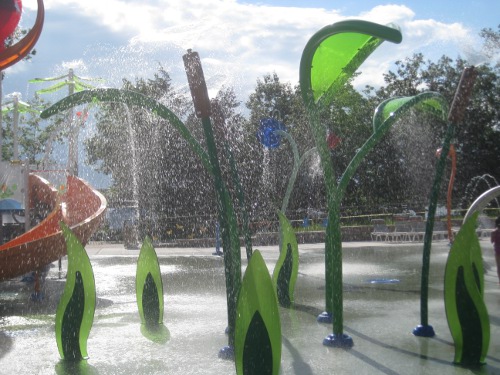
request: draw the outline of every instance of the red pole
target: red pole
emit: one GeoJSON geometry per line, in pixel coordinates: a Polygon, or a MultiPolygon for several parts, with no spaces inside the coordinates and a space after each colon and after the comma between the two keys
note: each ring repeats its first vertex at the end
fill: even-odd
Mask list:
{"type": "Polygon", "coordinates": [[[456,155],[455,148],[453,144],[451,144],[448,156],[451,157],[452,163],[452,168],[448,187],[447,196],[447,213],[448,237],[451,244],[453,241],[453,235],[451,219],[452,193],[456,171],[456,155]]]}
{"type": "MultiPolygon", "coordinates": [[[[450,157],[452,161],[452,165],[449,183],[447,193],[447,226],[448,238],[451,244],[453,241],[453,234],[451,220],[452,198],[452,193],[456,171],[456,154],[454,144],[450,144],[450,148],[449,150],[448,157],[450,157]]],[[[437,150],[436,155],[438,158],[441,154],[442,150],[441,148],[437,150]]]]}

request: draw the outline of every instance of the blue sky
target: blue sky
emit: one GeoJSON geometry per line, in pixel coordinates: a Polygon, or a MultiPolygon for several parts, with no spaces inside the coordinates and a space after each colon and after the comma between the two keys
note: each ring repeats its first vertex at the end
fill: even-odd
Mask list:
{"type": "MultiPolygon", "coordinates": [[[[393,62],[421,51],[426,57],[434,60],[445,54],[453,58],[473,56],[474,63],[480,62],[482,54],[478,33],[485,26],[496,30],[500,20],[500,0],[435,0],[431,3],[422,0],[388,1],[357,0],[339,1],[310,0],[304,1],[268,0],[259,1],[211,0],[45,0],[46,14],[44,29],[36,48],[38,52],[31,62],[22,62],[6,70],[3,93],[20,92],[24,101],[44,85],[27,84],[29,79],[40,77],[52,77],[66,73],[72,67],[77,75],[105,78],[104,86],[119,87],[122,78],[152,77],[160,63],[170,73],[174,87],[180,91],[188,91],[181,57],[189,47],[200,53],[211,97],[224,85],[233,87],[243,102],[253,90],[257,80],[265,74],[276,72],[282,81],[296,84],[301,53],[309,37],[323,26],[345,19],[363,19],[383,24],[391,22],[398,24],[402,28],[403,42],[399,45],[385,44],[369,58],[361,68],[362,74],[356,82],[359,87],[369,84],[376,86],[383,84],[382,74],[391,68],[393,62]]],[[[36,0],[23,0],[24,11],[21,23],[23,27],[33,26],[36,9],[36,0]]],[[[58,92],[48,99],[55,100],[62,97],[64,93],[58,92]]]]}
{"type": "Polygon", "coordinates": [[[499,2],[495,0],[435,0],[430,5],[429,1],[421,0],[393,1],[368,0],[354,1],[311,0],[307,1],[271,0],[269,1],[249,2],[281,6],[306,6],[330,9],[331,8],[339,9],[344,12],[353,14],[363,12],[378,5],[391,4],[402,4],[407,6],[413,10],[418,18],[431,18],[443,22],[463,22],[469,25],[474,25],[480,28],[485,27],[496,27],[500,22],[499,12],[500,6],[499,2]]]}

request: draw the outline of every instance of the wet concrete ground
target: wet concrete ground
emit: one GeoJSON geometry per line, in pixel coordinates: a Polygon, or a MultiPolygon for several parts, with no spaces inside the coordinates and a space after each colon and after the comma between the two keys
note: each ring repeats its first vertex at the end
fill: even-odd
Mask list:
{"type": "MultiPolygon", "coordinates": [[[[151,342],[141,335],[135,295],[135,275],[138,250],[125,250],[122,245],[92,244],[86,247],[94,270],[97,293],[97,306],[93,325],[88,342],[89,364],[84,370],[66,369],[61,366],[55,338],[54,321],[56,307],[64,286],[65,259],[61,275],[56,263],[50,269],[44,284],[45,299],[41,302],[31,302],[29,298],[34,285],[16,280],[0,283],[0,374],[218,374],[235,374],[234,363],[217,358],[217,352],[228,343],[224,331],[227,324],[223,259],[212,255],[214,248],[157,248],[164,286],[165,308],[164,322],[170,332],[171,340],[162,345],[151,342]]],[[[331,325],[317,324],[316,317],[324,309],[324,244],[299,245],[300,265],[293,309],[280,308],[283,339],[282,346],[281,374],[493,374],[500,374],[500,291],[491,244],[483,240],[482,244],[485,267],[485,299],[490,316],[491,338],[487,364],[477,368],[464,368],[453,364],[454,347],[446,319],[443,297],[443,274],[449,248],[447,242],[435,242],[432,248],[429,297],[429,322],[437,332],[434,338],[414,337],[411,332],[420,322],[420,282],[422,244],[352,243],[343,243],[344,305],[344,331],[353,338],[354,348],[347,350],[324,347],[321,340],[333,331],[331,325]],[[372,283],[373,280],[394,281],[390,283],[372,283]]],[[[271,272],[278,257],[277,245],[259,248],[271,272]]],[[[247,266],[244,258],[242,268],[247,266]]]]}

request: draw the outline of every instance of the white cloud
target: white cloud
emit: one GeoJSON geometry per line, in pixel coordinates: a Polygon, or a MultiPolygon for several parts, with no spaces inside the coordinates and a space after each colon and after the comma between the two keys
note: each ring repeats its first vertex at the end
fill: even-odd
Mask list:
{"type": "Polygon", "coordinates": [[[75,70],[79,71],[80,73],[85,72],[88,70],[88,69],[85,63],[82,59],[77,59],[79,60],[65,61],[61,64],[61,65],[64,70],[72,69],[75,70]]]}
{"type": "MultiPolygon", "coordinates": [[[[151,78],[161,64],[170,75],[172,85],[182,92],[188,92],[182,57],[188,47],[198,51],[201,56],[210,96],[214,97],[222,86],[233,87],[238,98],[244,102],[255,87],[256,81],[266,74],[276,72],[283,82],[298,83],[300,57],[305,45],[311,36],[324,26],[346,19],[362,19],[382,24],[395,23],[401,26],[404,41],[398,45],[385,43],[367,59],[360,69],[363,73],[354,81],[357,87],[384,85],[383,73],[388,71],[394,62],[410,56],[416,52],[423,52],[426,58],[436,59],[445,53],[454,59],[460,52],[466,56],[477,54],[477,41],[470,30],[460,23],[448,23],[419,16],[414,9],[405,5],[381,5],[362,12],[351,12],[353,2],[331,2],[330,9],[295,7],[278,7],[245,3],[245,0],[44,0],[46,13],[44,30],[37,46],[38,54],[30,62],[18,64],[8,69],[4,93],[26,90],[22,97],[28,97],[41,87],[27,84],[28,80],[37,77],[52,77],[64,74],[72,67],[77,75],[105,78],[105,86],[120,87],[122,78],[133,80],[139,77],[151,78]]],[[[22,27],[31,27],[34,21],[37,0],[23,0],[24,13],[22,27]]],[[[360,10],[361,1],[354,6],[360,10]]]]}
{"type": "MultiPolygon", "coordinates": [[[[288,81],[295,85],[298,81],[298,73],[301,54],[308,39],[323,26],[348,18],[363,19],[383,24],[394,22],[402,28],[403,42],[398,46],[386,43],[368,59],[361,68],[363,74],[356,81],[359,86],[370,84],[376,86],[382,84],[382,73],[388,70],[395,61],[409,56],[418,51],[432,51],[440,56],[445,45],[451,51],[457,51],[450,57],[455,57],[461,44],[470,37],[470,30],[458,23],[449,24],[430,19],[418,19],[414,11],[405,5],[380,5],[360,14],[348,14],[344,11],[313,8],[276,7],[243,3],[233,0],[85,0],[45,0],[46,12],[56,9],[78,14],[84,22],[101,25],[108,29],[110,36],[123,39],[123,45],[104,46],[107,39],[90,41],[82,62],[88,69],[88,74],[109,75],[118,79],[143,75],[150,77],[157,68],[159,61],[171,71],[172,83],[179,86],[185,85],[182,62],[182,56],[189,47],[200,53],[207,78],[214,77],[213,84],[239,86],[236,90],[245,94],[252,90],[257,79],[268,73],[276,72],[282,81],[288,81]]],[[[25,9],[35,9],[36,0],[25,0],[25,9]]],[[[84,27],[73,28],[68,24],[68,34],[80,32],[84,27]]]]}
{"type": "Polygon", "coordinates": [[[413,19],[415,15],[414,11],[404,5],[380,5],[373,8],[369,11],[361,13],[360,16],[361,19],[369,21],[383,24],[392,23],[396,23],[398,24],[404,21],[409,19],[413,19]]]}

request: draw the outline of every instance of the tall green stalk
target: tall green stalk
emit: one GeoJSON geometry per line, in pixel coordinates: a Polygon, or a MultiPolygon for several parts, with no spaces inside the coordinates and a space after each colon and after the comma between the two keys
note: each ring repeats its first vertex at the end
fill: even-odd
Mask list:
{"type": "Polygon", "coordinates": [[[435,334],[433,327],[428,323],[428,291],[430,260],[435,214],[437,206],[437,201],[438,197],[447,157],[449,152],[451,140],[453,139],[456,124],[459,124],[463,119],[466,107],[470,98],[477,75],[477,71],[472,67],[466,67],[463,72],[459,83],[448,115],[448,126],[443,143],[441,154],[436,169],[434,181],[431,193],[424,242],[421,281],[421,294],[420,307],[421,323],[412,331],[416,336],[433,337],[435,334]]]}
{"type": "Polygon", "coordinates": [[[236,307],[241,281],[241,254],[237,223],[236,218],[229,193],[224,185],[218,159],[216,146],[212,128],[210,117],[203,117],[202,121],[210,162],[213,168],[214,174],[214,182],[217,195],[219,218],[221,229],[221,235],[224,251],[224,259],[226,279],[226,287],[228,314],[228,324],[229,346],[234,348],[234,331],[236,320],[236,307]]]}
{"type": "Polygon", "coordinates": [[[207,143],[207,153],[190,132],[181,120],[169,109],[156,101],[139,93],[125,90],[111,89],[95,89],[78,92],[61,100],[41,113],[41,118],[47,118],[74,106],[87,103],[112,102],[123,103],[130,106],[135,105],[151,111],[160,117],[168,121],[173,127],[177,129],[190,147],[200,158],[203,165],[213,177],[217,196],[219,219],[221,223],[221,236],[223,241],[227,291],[229,338],[229,345],[234,345],[234,331],[236,302],[241,281],[241,260],[237,221],[231,201],[231,198],[222,180],[210,118],[206,116],[201,119],[207,143]]]}
{"type": "Polygon", "coordinates": [[[397,27],[388,27],[364,21],[344,21],[324,27],[314,34],[306,45],[303,52],[300,65],[300,81],[301,91],[307,112],[309,116],[312,132],[320,158],[326,188],[328,211],[328,220],[325,243],[325,296],[326,316],[333,314],[333,337],[327,337],[325,345],[342,346],[353,346],[350,338],[344,341],[343,326],[342,260],[342,249],[340,223],[340,204],[344,193],[338,187],[325,135],[327,131],[320,118],[320,113],[330,106],[331,100],[336,93],[347,81],[368,56],[385,40],[397,43],[401,42],[402,36],[397,27]]]}

